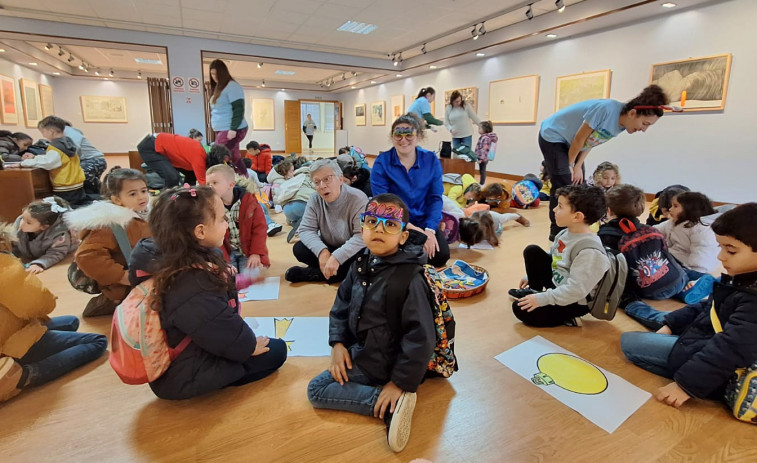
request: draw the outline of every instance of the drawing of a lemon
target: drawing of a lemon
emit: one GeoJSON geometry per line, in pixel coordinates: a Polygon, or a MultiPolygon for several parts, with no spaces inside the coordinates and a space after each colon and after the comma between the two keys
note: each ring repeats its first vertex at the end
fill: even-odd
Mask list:
{"type": "Polygon", "coordinates": [[[599,394],[605,391],[608,385],[607,379],[601,370],[592,364],[576,356],[559,353],[551,353],[540,356],[536,363],[539,370],[532,378],[532,382],[538,385],[546,386],[554,384],[564,389],[575,393],[588,395],[599,394]]]}

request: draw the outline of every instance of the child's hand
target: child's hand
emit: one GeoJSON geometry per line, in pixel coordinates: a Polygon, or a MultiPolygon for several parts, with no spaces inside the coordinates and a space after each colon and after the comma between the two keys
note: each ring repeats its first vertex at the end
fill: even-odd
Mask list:
{"type": "Polygon", "coordinates": [[[691,398],[686,392],[682,390],[676,382],[672,382],[658,390],[655,398],[659,401],[676,408],[680,407],[686,401],[691,398]]]}
{"type": "Polygon", "coordinates": [[[237,275],[238,273],[238,269],[234,266],[230,264],[228,266],[228,270],[232,276],[237,275]]]}
{"type": "Polygon", "coordinates": [[[348,382],[347,369],[352,369],[352,361],[349,352],[342,343],[337,343],[332,347],[331,363],[329,370],[334,380],[340,383],[340,385],[344,385],[344,382],[348,382]]]}
{"type": "Polygon", "coordinates": [[[21,159],[23,160],[34,159],[35,157],[36,156],[30,153],[26,153],[22,155],[21,159]]]}
{"type": "Polygon", "coordinates": [[[25,270],[31,274],[38,274],[44,271],[43,267],[37,264],[32,264],[25,270]]]}
{"type": "Polygon", "coordinates": [[[663,334],[672,335],[672,331],[670,327],[666,325],[663,325],[661,328],[656,331],[656,333],[661,334],[663,334]]]}
{"type": "Polygon", "coordinates": [[[6,163],[8,164],[4,164],[3,168],[8,169],[13,169],[22,167],[17,163],[6,163]]]}
{"type": "Polygon", "coordinates": [[[521,289],[525,289],[529,287],[528,279],[529,278],[525,277],[520,280],[519,287],[521,289]]]}
{"type": "Polygon", "coordinates": [[[338,271],[340,265],[337,259],[331,255],[326,263],[321,270],[325,278],[328,279],[336,275],[338,271]]]}
{"type": "Polygon", "coordinates": [[[269,338],[265,336],[258,336],[256,339],[257,343],[254,351],[251,356],[257,356],[266,353],[271,349],[268,346],[269,342],[269,338]]]}
{"type": "Polygon", "coordinates": [[[521,309],[528,312],[532,311],[540,306],[540,305],[537,299],[536,294],[530,294],[518,300],[518,304],[521,309]]]}
{"type": "Polygon", "coordinates": [[[396,403],[403,391],[390,380],[382,389],[375,405],[374,410],[374,416],[383,420],[387,407],[392,414],[395,409],[396,403]]]}
{"type": "Polygon", "coordinates": [[[247,261],[246,266],[248,268],[262,268],[263,266],[261,262],[261,260],[260,255],[259,255],[254,254],[250,255],[247,261]]]}

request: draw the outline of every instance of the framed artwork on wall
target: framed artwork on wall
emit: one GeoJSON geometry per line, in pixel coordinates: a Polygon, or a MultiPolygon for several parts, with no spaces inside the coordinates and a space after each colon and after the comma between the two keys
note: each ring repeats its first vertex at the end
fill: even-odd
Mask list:
{"type": "Polygon", "coordinates": [[[19,81],[21,92],[25,123],[26,127],[32,128],[36,128],[38,123],[42,118],[38,90],[38,86],[36,82],[21,78],[19,81]]]}
{"type": "Polygon", "coordinates": [[[539,85],[539,75],[529,75],[489,82],[489,118],[493,124],[531,124],[536,123],[539,85]]]}
{"type": "Polygon", "coordinates": [[[461,94],[464,101],[472,106],[474,112],[477,112],[477,94],[478,90],[477,87],[468,87],[464,88],[452,89],[445,91],[444,98],[444,106],[450,103],[450,98],[451,94],[455,91],[459,91],[461,94]]]}
{"type": "Polygon", "coordinates": [[[355,126],[366,126],[366,104],[358,104],[354,106],[355,126]]]}
{"type": "Polygon", "coordinates": [[[275,129],[274,99],[252,99],[251,110],[252,114],[253,130],[271,131],[275,129]]]}
{"type": "Polygon", "coordinates": [[[54,115],[54,111],[53,94],[52,89],[50,86],[43,84],[39,84],[39,92],[41,111],[43,118],[49,116],[54,115]]]}
{"type": "Polygon", "coordinates": [[[381,101],[371,102],[371,126],[382,126],[386,124],[385,113],[385,101],[381,101]]]}
{"type": "Polygon", "coordinates": [[[128,117],[126,103],[126,97],[99,96],[83,95],[80,98],[82,110],[82,114],[84,122],[121,123],[128,123],[128,117]]]}
{"type": "Polygon", "coordinates": [[[342,130],[343,125],[342,120],[342,102],[334,102],[334,130],[342,130]]]}
{"type": "Polygon", "coordinates": [[[609,98],[610,90],[611,70],[604,70],[581,73],[556,77],[556,84],[555,111],[559,110],[578,102],[593,99],[609,98]]]}
{"type": "Polygon", "coordinates": [[[404,95],[395,95],[397,96],[392,96],[390,101],[392,112],[392,118],[395,119],[401,116],[405,113],[404,102],[404,95]]]}
{"type": "Polygon", "coordinates": [[[713,56],[661,63],[652,65],[650,83],[659,85],[665,92],[670,100],[671,105],[683,107],[687,111],[724,110],[729,78],[732,57],[731,53],[713,56]]]}
{"type": "Polygon", "coordinates": [[[19,121],[18,108],[16,100],[15,85],[14,79],[0,74],[0,123],[7,125],[17,125],[19,121]]]}

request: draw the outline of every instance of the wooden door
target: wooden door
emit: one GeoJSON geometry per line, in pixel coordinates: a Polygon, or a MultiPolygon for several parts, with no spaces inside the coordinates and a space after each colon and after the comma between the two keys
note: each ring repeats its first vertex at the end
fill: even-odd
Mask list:
{"type": "Polygon", "coordinates": [[[300,102],[297,100],[285,100],[284,104],[285,110],[285,150],[287,154],[292,153],[300,153],[301,149],[301,139],[300,132],[301,128],[300,123],[300,102]]]}

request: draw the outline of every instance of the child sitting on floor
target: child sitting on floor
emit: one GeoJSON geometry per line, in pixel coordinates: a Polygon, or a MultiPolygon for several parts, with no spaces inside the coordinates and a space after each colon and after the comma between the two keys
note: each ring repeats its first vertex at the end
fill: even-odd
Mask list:
{"type": "Polygon", "coordinates": [[[423,275],[417,272],[411,281],[401,313],[401,332],[395,338],[388,329],[389,319],[385,305],[385,294],[390,278],[398,265],[413,263],[421,266],[427,261],[422,244],[406,244],[410,233],[405,228],[409,220],[409,211],[403,201],[394,194],[380,194],[369,201],[365,212],[361,216],[363,238],[368,249],[357,260],[340,286],[329,319],[329,343],[332,347],[331,366],[308,384],[308,398],[314,407],[348,411],[383,419],[387,427],[387,438],[390,448],[396,452],[403,450],[409,439],[411,422],[416,400],[416,392],[423,379],[436,342],[435,328],[428,293],[428,285],[423,275]]]}
{"type": "Polygon", "coordinates": [[[16,220],[17,240],[13,244],[13,254],[23,262],[28,272],[35,274],[40,273],[61,261],[76,249],[78,242],[71,234],[64,220],[64,215],[69,212],[68,203],[56,196],[32,202],[23,211],[21,216],[16,220]]]}
{"type": "Polygon", "coordinates": [[[618,166],[610,162],[606,161],[599,164],[596,168],[591,178],[587,179],[587,184],[601,187],[605,193],[615,186],[621,183],[621,178],[618,166]]]}

